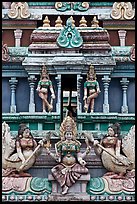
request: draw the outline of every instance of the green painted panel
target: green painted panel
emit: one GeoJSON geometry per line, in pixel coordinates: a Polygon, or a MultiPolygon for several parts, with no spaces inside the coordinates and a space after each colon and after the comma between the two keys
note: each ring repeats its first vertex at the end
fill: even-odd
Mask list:
{"type": "Polygon", "coordinates": [[[43,125],[43,130],[54,130],[55,128],[55,124],[53,123],[46,123],[44,124],[43,125]]]}
{"type": "Polygon", "coordinates": [[[38,123],[30,123],[29,126],[30,129],[33,130],[38,130],[38,123]]]}
{"type": "Polygon", "coordinates": [[[14,123],[8,123],[9,127],[10,125],[10,130],[13,131],[18,131],[19,125],[20,124],[16,122],[14,123]]]}
{"type": "Polygon", "coordinates": [[[131,127],[132,126],[134,125],[129,123],[127,124],[123,123],[125,124],[121,124],[121,131],[129,131],[131,127]]]}
{"type": "Polygon", "coordinates": [[[107,131],[108,125],[108,123],[100,123],[100,130],[107,131]]]}
{"type": "Polygon", "coordinates": [[[83,123],[83,130],[94,130],[95,128],[94,123],[83,123]]]}

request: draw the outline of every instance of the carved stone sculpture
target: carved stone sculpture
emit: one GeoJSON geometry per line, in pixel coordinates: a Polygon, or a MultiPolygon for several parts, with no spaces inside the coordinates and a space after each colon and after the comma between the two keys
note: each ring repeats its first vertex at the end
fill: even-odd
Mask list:
{"type": "Polygon", "coordinates": [[[84,99],[83,97],[84,102],[84,106],[85,112],[88,112],[88,109],[91,113],[92,112],[94,111],[94,103],[95,99],[98,95],[100,92],[99,84],[97,80],[96,79],[96,75],[94,69],[95,68],[91,65],[87,74],[87,79],[85,83],[84,84],[84,99]]]}
{"type": "Polygon", "coordinates": [[[39,151],[41,146],[40,144],[38,145],[36,141],[33,137],[31,133],[29,128],[24,124],[21,124],[18,131],[18,135],[15,139],[11,137],[10,129],[9,125],[4,122],[2,124],[2,161],[3,175],[1,176],[11,176],[15,177],[26,176],[32,176],[29,174],[24,172],[24,171],[30,169],[28,168],[32,167],[35,162],[37,156],[39,155],[40,151],[39,151]]]}
{"type": "Polygon", "coordinates": [[[2,44],[2,61],[9,61],[10,59],[9,52],[9,48],[8,50],[7,44],[2,44]]]}
{"type": "Polygon", "coordinates": [[[46,65],[43,65],[41,75],[40,81],[38,83],[37,89],[35,90],[37,90],[39,95],[42,100],[43,106],[43,112],[46,112],[46,108],[48,108],[48,111],[51,112],[53,108],[53,99],[55,99],[55,95],[52,83],[47,72],[47,70],[45,66],[46,65]],[[49,89],[51,93],[51,100],[49,104],[48,99],[49,89]]]}
{"type": "Polygon", "coordinates": [[[90,149],[87,145],[87,147],[84,153],[80,152],[81,143],[77,140],[76,141],[77,129],[76,124],[73,119],[69,116],[67,116],[63,121],[60,128],[60,136],[61,140],[55,144],[55,148],[56,152],[54,155],[47,147],[46,149],[49,155],[50,155],[59,163],[51,169],[52,174],[55,179],[60,185],[62,189],[62,193],[63,195],[68,193],[68,191],[72,185],[76,183],[76,182],[81,176],[82,175],[87,175],[88,173],[88,168],[85,166],[86,164],[84,157],[89,153],[90,149]]]}
{"type": "Polygon", "coordinates": [[[96,140],[94,141],[94,145],[95,151],[97,155],[101,155],[101,159],[104,166],[108,171],[105,175],[110,176],[112,177],[110,178],[117,178],[124,179],[127,173],[135,170],[135,126],[132,126],[129,132],[125,138],[120,139],[120,127],[118,123],[115,124],[108,127],[108,134],[102,139],[100,143],[96,140]]]}
{"type": "Polygon", "coordinates": [[[14,19],[16,18],[21,19],[25,19],[29,17],[30,17],[29,7],[28,6],[27,2],[12,2],[11,7],[11,8],[8,13],[8,17],[14,19]]]}
{"type": "Polygon", "coordinates": [[[129,20],[133,19],[135,15],[135,11],[132,9],[132,5],[131,2],[115,2],[113,5],[113,10],[112,8],[111,16],[113,19],[120,20],[129,20]]]}

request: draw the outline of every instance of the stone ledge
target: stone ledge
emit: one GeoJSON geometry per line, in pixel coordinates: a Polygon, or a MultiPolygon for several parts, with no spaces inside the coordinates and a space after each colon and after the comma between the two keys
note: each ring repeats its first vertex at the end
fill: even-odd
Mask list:
{"type": "Polygon", "coordinates": [[[69,193],[66,195],[65,196],[58,193],[54,194],[55,195],[51,194],[48,196],[48,200],[46,201],[90,201],[90,195],[89,195],[85,193],[78,194],[74,193],[69,193]]]}

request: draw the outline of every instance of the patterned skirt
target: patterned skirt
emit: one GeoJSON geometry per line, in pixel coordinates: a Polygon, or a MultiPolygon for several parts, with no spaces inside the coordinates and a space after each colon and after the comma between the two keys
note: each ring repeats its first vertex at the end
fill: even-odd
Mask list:
{"type": "Polygon", "coordinates": [[[59,164],[52,168],[52,174],[54,178],[58,181],[61,187],[63,187],[65,185],[69,187],[73,185],[80,177],[81,175],[86,174],[88,173],[88,169],[84,166],[81,166],[81,165],[77,163],[71,166],[72,167],[68,166],[65,166],[65,165],[61,163],[62,164],[59,164]]]}

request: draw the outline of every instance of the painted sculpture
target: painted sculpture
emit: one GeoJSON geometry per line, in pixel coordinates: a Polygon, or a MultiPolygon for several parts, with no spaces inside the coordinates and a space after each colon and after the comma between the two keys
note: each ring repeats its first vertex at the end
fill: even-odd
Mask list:
{"type": "MultiPolygon", "coordinates": [[[[8,124],[4,122],[2,124],[2,164],[3,174],[2,176],[22,177],[31,176],[29,173],[23,172],[33,166],[36,160],[36,157],[40,154],[41,150],[41,146],[40,143],[38,144],[32,135],[30,129],[24,124],[20,124],[20,125],[16,139],[15,139],[11,137],[10,128],[8,124]]],[[[45,137],[43,140],[45,141],[45,137]]]]}
{"type": "Polygon", "coordinates": [[[45,66],[43,64],[42,71],[40,81],[39,80],[38,85],[36,91],[37,89],[38,94],[42,100],[43,106],[43,112],[46,112],[48,108],[49,113],[50,112],[51,112],[53,108],[53,100],[55,99],[55,95],[52,83],[50,79],[45,66]],[[48,101],[49,89],[51,93],[51,99],[50,104],[48,101]]]}
{"type": "Polygon", "coordinates": [[[108,133],[103,138],[100,142],[98,140],[94,140],[93,144],[95,152],[97,155],[101,155],[101,158],[103,165],[108,171],[104,176],[111,176],[111,178],[120,179],[125,179],[128,174],[132,171],[135,171],[135,126],[132,126],[128,134],[123,138],[121,138],[120,133],[120,127],[119,123],[116,123],[108,127],[108,133]]]}
{"type": "Polygon", "coordinates": [[[77,129],[76,124],[73,119],[69,116],[67,116],[63,121],[60,128],[60,136],[61,140],[55,144],[55,148],[56,152],[55,154],[52,153],[49,148],[46,148],[48,154],[52,156],[59,163],[51,169],[52,174],[55,179],[60,185],[62,189],[62,193],[63,195],[68,193],[69,188],[79,179],[81,175],[86,174],[88,174],[88,168],[85,167],[86,163],[84,159],[85,156],[90,152],[90,148],[87,146],[86,150],[82,153],[80,152],[80,148],[81,144],[77,139],[76,141],[77,129]]]}
{"type": "Polygon", "coordinates": [[[87,74],[87,79],[85,83],[84,84],[84,99],[83,97],[84,103],[84,107],[86,114],[89,110],[91,113],[94,112],[94,108],[95,98],[98,97],[99,93],[100,93],[100,89],[98,81],[96,79],[96,75],[94,69],[95,68],[91,65],[87,74]]]}

